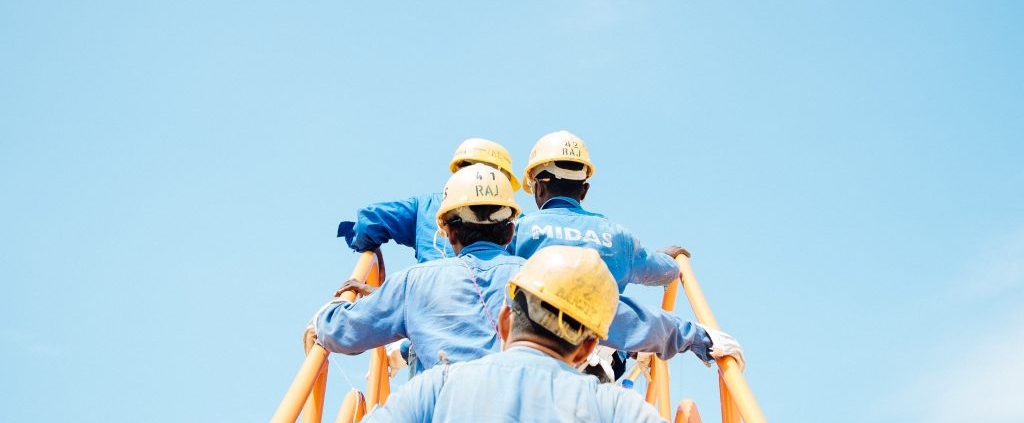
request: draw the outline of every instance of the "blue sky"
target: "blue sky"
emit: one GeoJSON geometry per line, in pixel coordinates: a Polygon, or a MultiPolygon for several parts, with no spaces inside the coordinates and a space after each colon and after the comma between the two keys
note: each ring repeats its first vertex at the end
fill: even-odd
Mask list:
{"type": "MultiPolygon", "coordinates": [[[[302,361],[299,338],[306,321],[350,272],[356,258],[334,235],[336,224],[365,204],[441,189],[453,149],[466,137],[487,137],[507,146],[520,170],[535,139],[548,132],[567,128],[586,140],[597,168],[585,206],[627,225],[651,248],[680,243],[694,253],[693,266],[721,325],[745,344],[748,380],[769,421],[1018,422],[1024,420],[1024,359],[1024,105],[1022,7],[1018,2],[712,2],[536,1],[483,4],[403,2],[63,2],[14,0],[0,4],[0,117],[0,282],[0,377],[6,386],[0,404],[10,421],[250,422],[268,420],[302,361]]],[[[673,401],[694,397],[706,422],[719,420],[714,373],[688,353],[673,360],[673,401]]],[[[327,419],[350,384],[361,387],[366,357],[333,356],[327,419]]],[[[410,250],[388,246],[384,253],[392,270],[412,264],[410,250]]],[[[627,293],[659,305],[658,290],[631,288],[627,293]]],[[[535,206],[520,193],[525,211],[535,206]]]]}

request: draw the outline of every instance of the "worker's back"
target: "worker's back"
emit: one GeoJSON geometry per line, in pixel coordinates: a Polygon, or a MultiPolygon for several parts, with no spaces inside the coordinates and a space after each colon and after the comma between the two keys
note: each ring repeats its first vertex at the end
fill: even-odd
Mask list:
{"type": "Polygon", "coordinates": [[[526,258],[545,246],[554,245],[576,246],[595,249],[608,266],[622,294],[627,283],[663,286],[678,277],[678,267],[670,256],[645,249],[634,235],[620,225],[597,213],[584,210],[578,201],[567,197],[555,197],[546,202],[542,209],[525,214],[517,223],[517,230],[514,242],[514,254],[526,258]]]}
{"type": "Polygon", "coordinates": [[[446,369],[440,365],[411,380],[406,387],[392,396],[385,407],[367,417],[366,422],[573,422],[663,422],[653,408],[649,407],[637,393],[612,384],[602,384],[593,376],[582,374],[565,363],[534,349],[525,347],[514,347],[499,354],[493,354],[475,361],[453,365],[446,369]]]}

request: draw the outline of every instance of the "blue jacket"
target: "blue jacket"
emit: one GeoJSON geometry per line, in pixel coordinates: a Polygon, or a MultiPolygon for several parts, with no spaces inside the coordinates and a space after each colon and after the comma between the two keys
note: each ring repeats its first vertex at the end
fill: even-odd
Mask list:
{"type": "Polygon", "coordinates": [[[563,245],[593,248],[598,251],[618,283],[620,295],[628,283],[662,286],[668,285],[679,276],[680,269],[674,259],[666,254],[644,248],[636,237],[621,226],[611,221],[602,215],[584,210],[578,201],[567,197],[555,197],[550,199],[537,211],[526,214],[518,220],[513,250],[515,255],[527,258],[546,245],[563,245]]]}
{"type": "MultiPolygon", "coordinates": [[[[388,276],[380,289],[354,303],[335,300],[327,304],[314,316],[313,323],[319,343],[329,351],[353,355],[406,337],[416,346],[417,369],[427,369],[438,363],[438,352],[444,350],[452,362],[468,361],[501,350],[494,322],[505,299],[506,284],[519,270],[525,260],[508,254],[501,246],[487,242],[478,242],[464,248],[459,256],[418,264],[388,276]]],[[[601,343],[620,350],[654,352],[665,360],[690,349],[706,362],[712,361],[709,355],[711,340],[706,332],[694,324],[662,310],[643,306],[626,296],[621,297],[607,340],[601,343]]]]}
{"type": "Polygon", "coordinates": [[[600,384],[594,376],[582,374],[565,363],[532,348],[517,346],[498,354],[493,354],[478,360],[432,369],[411,380],[390,396],[384,406],[368,414],[363,422],[577,422],[664,422],[653,407],[646,403],[638,393],[612,384],[600,384]]]}
{"type": "Polygon", "coordinates": [[[375,203],[358,210],[356,222],[344,221],[339,224],[337,237],[345,237],[348,246],[358,252],[373,251],[391,239],[399,244],[413,248],[417,259],[420,263],[445,257],[454,257],[454,253],[446,238],[438,235],[435,242],[435,235],[438,229],[436,222],[436,213],[440,209],[441,193],[434,193],[415,196],[404,200],[387,202],[375,203]],[[444,256],[439,249],[444,251],[444,256]]]}

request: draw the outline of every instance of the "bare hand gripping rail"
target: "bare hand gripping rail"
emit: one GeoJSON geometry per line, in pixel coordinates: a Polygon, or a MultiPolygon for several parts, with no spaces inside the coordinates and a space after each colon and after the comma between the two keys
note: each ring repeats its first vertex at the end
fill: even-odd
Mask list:
{"type": "MultiPolygon", "coordinates": [[[[314,342],[312,338],[306,337],[304,343],[307,350],[307,355],[299,371],[271,419],[270,423],[294,423],[302,411],[306,423],[319,423],[321,419],[325,384],[326,380],[328,351],[314,342]]],[[[384,403],[390,391],[387,368],[387,361],[384,347],[378,347],[372,352],[366,402],[362,402],[362,394],[357,392],[357,395],[349,394],[342,406],[341,413],[349,412],[348,416],[338,415],[338,421],[359,421],[366,409],[384,403]]],[[[360,257],[350,277],[373,286],[379,286],[381,282],[381,271],[382,265],[374,252],[363,252],[360,257]]],[[[351,302],[356,300],[356,294],[350,290],[342,294],[340,298],[351,302]]]]}

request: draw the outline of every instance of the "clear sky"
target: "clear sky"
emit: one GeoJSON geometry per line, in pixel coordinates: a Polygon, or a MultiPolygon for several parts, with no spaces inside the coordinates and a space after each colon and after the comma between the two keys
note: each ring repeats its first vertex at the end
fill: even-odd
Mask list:
{"type": "MultiPolygon", "coordinates": [[[[466,137],[486,137],[507,145],[521,171],[534,140],[548,132],[568,128],[588,142],[597,169],[585,206],[627,225],[651,248],[680,243],[694,253],[692,264],[720,324],[746,346],[748,380],[769,422],[1024,422],[1024,76],[1024,3],[1009,1],[708,2],[544,1],[503,2],[29,1],[0,2],[0,325],[0,408],[5,421],[160,422],[256,422],[268,420],[302,361],[300,337],[307,320],[350,272],[357,256],[335,237],[336,224],[366,204],[441,189],[453,149],[466,137]]],[[[706,421],[720,421],[714,372],[688,353],[673,360],[673,401],[694,397],[706,421]]],[[[366,357],[333,356],[327,421],[350,384],[361,387],[366,357]]],[[[393,270],[412,264],[411,250],[388,246],[385,259],[393,270]]],[[[632,287],[626,292],[659,304],[659,290],[632,287]]],[[[536,207],[520,192],[525,211],[536,207]]]]}

